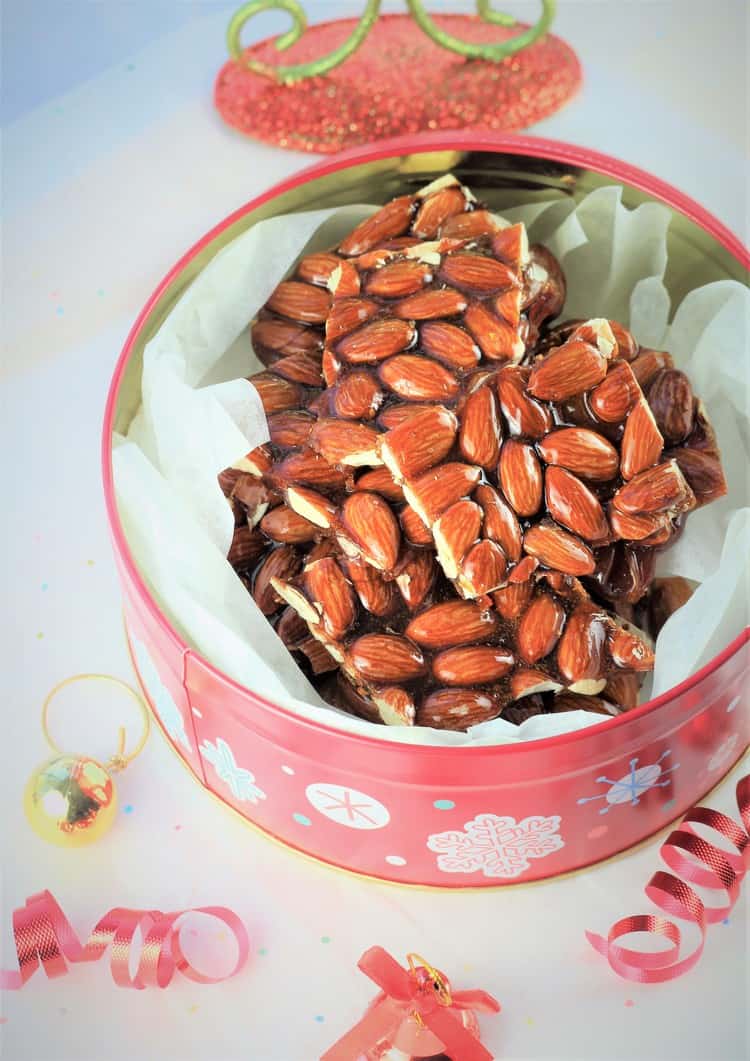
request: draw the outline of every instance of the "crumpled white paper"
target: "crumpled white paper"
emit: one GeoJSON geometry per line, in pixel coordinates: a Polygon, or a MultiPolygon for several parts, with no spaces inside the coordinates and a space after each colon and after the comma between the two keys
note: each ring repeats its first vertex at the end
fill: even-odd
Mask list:
{"type": "MultiPolygon", "coordinates": [[[[441,745],[494,744],[545,737],[602,723],[602,716],[584,711],[534,717],[517,727],[501,719],[475,726],[466,734],[420,728],[377,726],[325,705],[295,663],[225,559],[232,536],[233,519],[215,478],[220,471],[269,437],[258,395],[244,377],[263,367],[251,349],[248,324],[299,255],[333,245],[375,207],[351,206],[337,210],[292,214],[263,221],[222,250],[193,282],[144,352],[142,404],[125,437],[115,436],[113,462],[118,506],[133,557],[163,611],[189,644],[232,678],[307,718],[379,739],[441,745]]],[[[670,351],[702,397],[718,435],[729,486],[729,496],[690,516],[680,541],[660,557],[659,574],[680,574],[702,582],[690,601],[666,623],[657,642],[654,696],[674,686],[720,651],[747,623],[747,574],[750,569],[750,517],[747,470],[750,465],[748,398],[750,292],[739,283],[724,280],[693,291],[683,300],[670,324],[670,299],[663,283],[670,209],[648,202],[631,211],[622,206],[621,189],[612,185],[592,192],[577,207],[569,201],[521,206],[505,213],[508,220],[526,222],[532,242],[544,242],[561,261],[569,284],[563,317],[606,316],[628,325],[640,343],[670,351]]]]}

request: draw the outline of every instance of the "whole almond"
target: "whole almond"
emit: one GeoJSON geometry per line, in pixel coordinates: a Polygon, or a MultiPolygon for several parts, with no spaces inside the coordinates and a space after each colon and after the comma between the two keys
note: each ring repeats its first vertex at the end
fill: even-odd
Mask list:
{"type": "Polygon", "coordinates": [[[418,210],[412,226],[412,231],[418,236],[424,239],[431,239],[437,235],[448,219],[466,210],[467,200],[460,188],[454,186],[444,188],[427,197],[418,210]]]}
{"type": "Polygon", "coordinates": [[[286,501],[290,508],[298,514],[319,527],[326,529],[331,526],[336,514],[336,508],[325,496],[311,489],[298,485],[288,487],[286,491],[286,501]]]}
{"type": "Polygon", "coordinates": [[[360,475],[355,484],[355,490],[366,490],[380,494],[388,500],[397,503],[403,500],[403,492],[401,486],[395,482],[389,470],[385,467],[379,467],[360,475]]]}
{"type": "Polygon", "coordinates": [[[407,322],[390,318],[383,318],[375,321],[347,335],[339,341],[336,348],[339,355],[351,363],[376,363],[392,356],[410,345],[415,335],[414,327],[407,322]]]}
{"type": "Polygon", "coordinates": [[[373,215],[362,222],[345,238],[339,246],[340,253],[347,256],[353,256],[362,254],[388,239],[402,235],[409,226],[416,202],[413,196],[405,195],[392,200],[373,215]]]}
{"type": "Polygon", "coordinates": [[[320,350],[322,343],[320,335],[316,330],[285,320],[271,318],[255,321],[251,329],[251,337],[253,346],[256,351],[263,346],[272,351],[290,355],[304,353],[314,353],[320,350]]]}
{"type": "Polygon", "coordinates": [[[489,640],[497,629],[498,621],[494,613],[483,608],[473,601],[464,601],[452,600],[431,606],[411,620],[406,629],[405,633],[408,638],[429,649],[440,649],[489,640]]]}
{"type": "Polygon", "coordinates": [[[320,360],[305,354],[296,354],[276,360],[273,365],[273,372],[278,375],[290,381],[297,382],[309,387],[320,387],[324,383],[320,360]]]}
{"type": "Polygon", "coordinates": [[[621,423],[641,396],[641,391],[632,369],[627,361],[619,360],[612,363],[604,380],[594,388],[589,397],[590,406],[598,419],[607,423],[621,423]]]}
{"type": "Polygon", "coordinates": [[[350,495],[345,501],[342,508],[342,520],[346,531],[361,551],[363,556],[374,566],[383,571],[391,571],[398,560],[401,537],[398,523],[388,503],[377,494],[366,492],[357,492],[350,495]]]}
{"type": "Polygon", "coordinates": [[[284,281],[278,285],[266,303],[267,307],[280,315],[302,323],[317,324],[325,322],[331,305],[331,295],[327,290],[296,281],[284,281]]]}
{"type": "Polygon", "coordinates": [[[512,436],[520,436],[534,440],[542,438],[552,429],[552,417],[548,409],[527,395],[526,386],[530,370],[516,366],[505,366],[497,376],[497,389],[502,412],[512,436]]]}
{"type": "Polygon", "coordinates": [[[557,663],[561,673],[570,685],[584,680],[601,678],[604,670],[604,655],[606,643],[606,629],[602,614],[589,604],[585,603],[578,606],[568,618],[565,629],[558,644],[556,655],[557,663]]]}
{"type": "Polygon", "coordinates": [[[458,252],[448,255],[444,259],[441,271],[441,278],[449,284],[483,294],[487,294],[515,286],[518,282],[515,272],[507,265],[494,258],[475,254],[458,252]]]}
{"type": "Polygon", "coordinates": [[[482,508],[484,513],[483,536],[499,543],[509,561],[516,563],[522,556],[522,534],[520,525],[513,511],[502,496],[492,487],[486,484],[481,484],[476,489],[474,497],[482,508]]]}
{"type": "Polygon", "coordinates": [[[609,534],[609,526],[601,504],[597,497],[581,480],[565,469],[552,465],[545,470],[545,501],[547,509],[554,519],[584,540],[595,542],[606,538],[609,534]]]}
{"type": "Polygon", "coordinates": [[[618,453],[614,446],[600,434],[585,428],[572,427],[559,429],[551,432],[538,444],[538,451],[546,463],[558,465],[585,479],[592,481],[608,481],[617,474],[619,463],[618,453]]]}
{"type": "Polygon", "coordinates": [[[614,494],[612,501],[615,508],[626,514],[648,514],[666,511],[675,513],[688,510],[694,506],[695,498],[676,461],[669,460],[635,476],[614,494]]]}
{"type": "Polygon", "coordinates": [[[652,412],[645,400],[641,397],[628,416],[621,443],[620,471],[624,479],[629,479],[651,467],[659,461],[663,450],[664,440],[658,428],[652,412]]]}
{"type": "Polygon", "coordinates": [[[377,465],[382,463],[379,453],[379,432],[364,424],[334,419],[320,419],[310,433],[309,445],[323,456],[329,464],[356,467],[377,465]]]}
{"type": "Polygon", "coordinates": [[[342,558],[341,562],[354,589],[364,608],[372,614],[381,617],[388,616],[394,612],[398,606],[398,595],[393,582],[385,580],[380,572],[365,562],[354,558],[342,558]]]}
{"type": "Polygon", "coordinates": [[[627,362],[631,362],[638,356],[639,350],[639,346],[632,334],[617,321],[610,320],[609,324],[615,339],[617,346],[617,351],[613,356],[624,359],[627,362]]]}
{"type": "Polygon", "coordinates": [[[426,526],[431,527],[435,520],[454,503],[472,492],[480,477],[480,468],[456,462],[450,462],[422,473],[419,477],[404,485],[404,493],[409,503],[419,514],[426,526]]]}
{"type": "Polygon", "coordinates": [[[511,694],[514,700],[548,691],[558,691],[563,687],[549,675],[531,668],[523,668],[515,671],[511,678],[510,685],[511,694]]]}
{"type": "Polygon", "coordinates": [[[272,550],[261,566],[257,570],[253,581],[252,592],[253,597],[259,609],[266,615],[270,615],[280,607],[282,600],[271,583],[272,579],[288,580],[294,577],[301,567],[301,556],[292,545],[283,545],[272,550]]]}
{"type": "Polygon", "coordinates": [[[550,709],[551,713],[557,713],[582,710],[608,716],[614,716],[619,713],[616,707],[605,702],[602,698],[568,691],[564,691],[555,695],[550,709]]]}
{"type": "Polygon", "coordinates": [[[543,484],[541,467],[532,446],[514,439],[509,439],[503,444],[500,455],[498,473],[503,492],[514,510],[519,516],[526,517],[534,515],[541,505],[543,484]]]}
{"type": "Polygon", "coordinates": [[[428,354],[452,367],[467,369],[474,367],[480,358],[481,353],[478,347],[467,332],[456,326],[442,321],[427,321],[420,327],[420,338],[422,349],[428,354]]]}
{"type": "Polygon", "coordinates": [[[444,684],[450,686],[461,686],[490,683],[498,680],[507,674],[513,666],[515,661],[512,653],[503,647],[481,646],[466,646],[468,647],[448,649],[435,657],[432,667],[435,677],[444,684]]]}
{"type": "Polygon", "coordinates": [[[299,544],[314,540],[318,531],[316,525],[297,513],[287,505],[279,505],[266,514],[260,521],[260,529],[269,537],[278,542],[283,543],[299,544]]]}
{"type": "Polygon", "coordinates": [[[649,515],[638,515],[621,513],[614,506],[609,505],[609,518],[613,534],[618,538],[630,541],[643,541],[663,528],[670,525],[669,517],[661,514],[649,515]]]}
{"type": "Polygon", "coordinates": [[[468,303],[465,295],[456,290],[449,288],[434,288],[412,295],[396,304],[394,310],[397,316],[406,320],[427,320],[455,316],[463,312],[466,308],[468,303]]]}
{"type": "Polygon", "coordinates": [[[298,649],[304,653],[310,664],[314,675],[325,673],[337,670],[339,666],[338,662],[321,642],[313,637],[308,637],[298,645],[298,649]]]}
{"type": "Polygon", "coordinates": [[[473,545],[466,554],[460,567],[458,584],[463,594],[468,596],[477,597],[487,594],[501,586],[505,579],[507,564],[505,554],[497,543],[488,538],[473,545]]]}
{"type": "Polygon", "coordinates": [[[415,645],[405,638],[396,635],[380,634],[366,634],[355,640],[349,649],[348,656],[352,665],[366,679],[376,681],[396,682],[413,680],[423,675],[426,669],[423,655],[415,645]]]}
{"type": "Polygon", "coordinates": [[[331,388],[335,385],[342,371],[342,362],[334,353],[330,348],[326,347],[323,352],[321,360],[321,371],[326,387],[331,388]]]}
{"type": "Polygon", "coordinates": [[[592,388],[604,379],[607,368],[607,359],[593,344],[576,339],[571,339],[561,347],[555,348],[533,365],[527,387],[529,392],[534,396],[545,400],[560,401],[577,395],[592,388]]]}
{"type": "Polygon", "coordinates": [[[299,279],[311,284],[325,287],[332,272],[341,264],[341,260],[337,255],[326,252],[320,252],[305,256],[300,262],[297,268],[297,275],[299,279]]]}
{"type": "Polygon", "coordinates": [[[330,310],[326,323],[326,338],[330,343],[334,343],[361,326],[378,312],[379,307],[377,303],[368,299],[354,297],[334,302],[330,310]]]}
{"type": "Polygon", "coordinates": [[[332,396],[333,407],[337,416],[344,419],[359,420],[369,420],[375,417],[382,403],[384,395],[373,376],[368,371],[352,371],[347,374],[336,386],[332,396]]]}
{"type": "Polygon", "coordinates": [[[432,271],[430,265],[411,259],[388,264],[372,272],[367,279],[365,285],[365,290],[368,295],[374,295],[384,298],[401,298],[419,291],[432,280],[432,271]]]}
{"type": "Polygon", "coordinates": [[[559,640],[565,624],[565,613],[561,604],[548,594],[543,593],[534,599],[522,617],[517,632],[517,643],[521,657],[528,663],[533,664],[550,654],[559,640]]]}
{"type": "Polygon", "coordinates": [[[664,369],[656,374],[648,389],[648,401],[658,426],[666,442],[672,445],[682,442],[688,437],[693,425],[694,396],[688,377],[681,371],[674,369],[664,369]]]}
{"type": "Polygon", "coordinates": [[[609,675],[602,694],[603,699],[627,710],[637,706],[640,680],[636,674],[625,672],[616,672],[609,675]]]}
{"type": "Polygon", "coordinates": [[[558,526],[549,520],[544,520],[528,529],[524,537],[524,550],[545,566],[564,573],[579,576],[590,574],[594,571],[595,563],[593,554],[581,539],[558,526]]]}
{"type": "Polygon", "coordinates": [[[313,604],[318,606],[324,630],[329,637],[337,641],[341,640],[354,623],[356,616],[356,606],[352,586],[333,557],[327,557],[305,566],[303,577],[304,588],[313,604]]]}
{"type": "Polygon", "coordinates": [[[521,321],[521,314],[523,294],[522,289],[517,287],[501,293],[494,298],[493,305],[498,317],[514,328],[518,328],[521,321]]]}
{"type": "Polygon", "coordinates": [[[627,670],[640,671],[649,671],[653,669],[655,657],[652,649],[643,639],[621,627],[617,627],[610,639],[609,646],[613,661],[617,666],[627,670]]]}
{"type": "Polygon", "coordinates": [[[290,606],[286,606],[276,626],[276,632],[289,650],[295,649],[310,636],[308,626],[304,619],[290,606]]]}
{"type": "Polygon", "coordinates": [[[270,448],[267,444],[263,444],[257,447],[234,464],[233,468],[248,473],[257,477],[261,477],[267,474],[271,471],[273,464],[273,460],[270,448]]]}
{"type": "Polygon", "coordinates": [[[530,281],[525,287],[524,307],[529,324],[536,330],[546,321],[559,315],[562,310],[566,296],[566,282],[564,273],[557,259],[542,245],[537,244],[530,248],[530,267],[526,270],[530,281]]]}
{"type": "Polygon", "coordinates": [[[499,229],[493,236],[492,245],[493,254],[517,270],[523,267],[527,264],[529,256],[528,238],[525,226],[522,222],[499,229]]]}
{"type": "Polygon", "coordinates": [[[496,609],[503,618],[509,621],[513,621],[523,614],[533,594],[533,584],[529,581],[526,581],[510,585],[494,592],[492,596],[496,609]]]}
{"type": "Polygon", "coordinates": [[[327,284],[328,290],[338,299],[349,297],[356,297],[360,292],[361,283],[359,273],[351,261],[340,260],[336,268],[329,277],[327,284]]]}
{"type": "Polygon", "coordinates": [[[409,402],[395,402],[397,403],[387,405],[377,417],[377,424],[383,431],[388,431],[419,415],[425,408],[434,408],[434,406],[421,405],[409,402]]]}
{"type": "Polygon", "coordinates": [[[249,381],[257,391],[263,405],[264,411],[268,415],[285,410],[299,408],[302,403],[302,391],[299,385],[269,372],[255,374],[249,381]]]}
{"type": "Polygon", "coordinates": [[[417,407],[417,413],[390,430],[381,441],[381,457],[391,473],[398,479],[411,478],[441,462],[452,449],[456,435],[458,421],[453,413],[441,406],[417,407]]]}
{"type": "Polygon", "coordinates": [[[268,422],[269,432],[271,440],[275,445],[285,448],[292,448],[304,445],[309,437],[310,431],[316,420],[308,413],[301,410],[288,410],[268,416],[268,422]]]}
{"type": "Polygon", "coordinates": [[[641,348],[639,354],[631,363],[632,370],[641,388],[645,392],[656,375],[663,369],[671,369],[675,366],[670,353],[645,348],[641,348]]]}
{"type": "Polygon", "coordinates": [[[508,576],[509,583],[521,583],[526,581],[532,577],[539,566],[539,562],[534,556],[526,555],[513,567],[508,576]]]}
{"type": "Polygon", "coordinates": [[[703,450],[684,447],[679,447],[665,453],[663,457],[675,460],[696,497],[698,505],[704,505],[726,494],[727,486],[719,457],[703,450]]]}
{"type": "Polygon", "coordinates": [[[485,357],[491,360],[512,362],[523,356],[526,347],[519,336],[516,326],[488,311],[482,303],[474,302],[467,307],[464,319],[465,323],[485,357]]]}
{"type": "Polygon", "coordinates": [[[227,559],[231,566],[237,571],[243,571],[253,567],[268,547],[268,542],[261,533],[246,525],[242,525],[235,528],[227,559]]]}
{"type": "MultiPolygon", "coordinates": [[[[250,475],[244,475],[240,473],[233,487],[230,495],[233,501],[238,502],[244,512],[248,526],[252,528],[259,523],[272,504],[278,503],[280,497],[276,492],[271,490],[260,480],[250,475]]],[[[239,519],[240,524],[245,521],[239,519]]]]}
{"type": "Polygon", "coordinates": [[[459,436],[459,449],[462,457],[468,462],[486,469],[494,467],[498,460],[502,435],[497,401],[490,386],[484,386],[470,395],[463,406],[459,436]]]}
{"type": "Polygon", "coordinates": [[[463,731],[474,725],[493,719],[500,714],[501,706],[497,697],[490,693],[470,689],[448,688],[431,693],[424,701],[417,713],[416,724],[441,729],[463,731]]]}
{"type": "Polygon", "coordinates": [[[399,565],[395,580],[404,602],[409,610],[413,611],[422,605],[431,589],[437,573],[435,562],[431,553],[426,550],[411,549],[399,565]]]}
{"type": "Polygon", "coordinates": [[[450,218],[441,226],[441,234],[445,237],[464,239],[470,239],[493,233],[497,228],[497,222],[487,210],[476,210],[471,212],[463,213],[450,218]]]}
{"type": "Polygon", "coordinates": [[[408,503],[400,512],[399,517],[403,533],[407,540],[414,545],[421,546],[433,546],[433,539],[431,531],[425,524],[420,516],[408,503]]]}
{"type": "Polygon", "coordinates": [[[320,488],[342,488],[345,480],[341,472],[331,466],[322,456],[308,448],[304,448],[292,453],[283,460],[276,470],[276,476],[283,485],[289,485],[298,483],[320,488]]]}
{"type": "Polygon", "coordinates": [[[459,385],[455,376],[447,369],[433,360],[417,355],[404,354],[393,357],[381,364],[379,370],[379,376],[382,382],[401,397],[412,401],[445,401],[455,397],[459,389],[459,385]]]}
{"type": "Polygon", "coordinates": [[[439,560],[446,576],[454,580],[458,575],[462,559],[468,550],[478,539],[483,517],[483,512],[479,505],[467,498],[457,502],[447,509],[433,525],[432,531],[439,560]]]}
{"type": "Polygon", "coordinates": [[[413,698],[410,693],[403,689],[395,686],[389,686],[384,688],[379,688],[372,693],[374,703],[377,707],[381,720],[387,725],[402,725],[413,726],[415,721],[416,709],[413,698]]]}

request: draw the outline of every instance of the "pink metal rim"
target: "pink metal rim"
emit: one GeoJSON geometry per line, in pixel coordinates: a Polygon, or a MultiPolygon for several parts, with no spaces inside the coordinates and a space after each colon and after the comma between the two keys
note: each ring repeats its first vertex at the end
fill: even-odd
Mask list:
{"type": "MultiPolygon", "coordinates": [[[[442,150],[477,151],[531,156],[583,167],[636,187],[683,214],[709,234],[746,269],[750,270],[750,252],[730,230],[699,204],[674,187],[647,172],[615,158],[563,142],[531,137],[462,132],[453,134],[434,133],[395,138],[352,149],[308,167],[267,190],[226,217],[200,239],[176,263],[153,292],[129,332],[116,365],[105,406],[102,435],[102,470],[106,511],[114,543],[120,559],[154,621],[183,654],[190,651],[199,656],[182,641],[150,593],[132,557],[117,511],[111,454],[111,443],[117,399],[124,371],[136,341],[155,304],[175,277],[219,234],[249,212],[301,184],[351,166],[398,155],[442,150]]],[[[721,652],[695,674],[658,697],[591,730],[598,734],[605,725],[608,731],[641,718],[694,687],[736,653],[750,640],[750,628],[746,628],[721,652]]],[[[249,692],[263,707],[305,728],[327,731],[339,739],[367,745],[381,743],[380,739],[345,732],[336,727],[306,720],[265,698],[261,693],[247,689],[215,668],[209,661],[199,657],[208,670],[241,692],[249,692]]],[[[456,748],[462,755],[517,754],[523,746],[504,745],[456,748]]],[[[555,748],[580,739],[582,731],[578,731],[527,743],[529,748],[555,748]]],[[[422,754],[442,755],[444,747],[412,745],[422,754]]]]}

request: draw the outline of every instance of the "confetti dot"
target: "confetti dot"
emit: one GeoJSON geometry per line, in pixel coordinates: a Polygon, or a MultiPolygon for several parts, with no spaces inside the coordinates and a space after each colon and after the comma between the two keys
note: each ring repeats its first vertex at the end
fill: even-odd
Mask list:
{"type": "Polygon", "coordinates": [[[310,818],[305,815],[298,812],[294,812],[292,816],[295,822],[304,826],[309,826],[312,824],[310,818]]]}
{"type": "Polygon", "coordinates": [[[95,561],[92,559],[88,559],[87,562],[87,566],[93,566],[95,565],[95,561]]]}
{"type": "Polygon", "coordinates": [[[385,855],[385,861],[389,864],[395,866],[403,866],[407,864],[407,860],[401,856],[397,855],[385,855]]]}
{"type": "Polygon", "coordinates": [[[126,69],[128,72],[132,72],[135,68],[135,64],[133,63],[129,63],[126,65],[126,69]]]}
{"type": "Polygon", "coordinates": [[[631,999],[626,999],[624,1003],[625,1007],[629,1007],[629,1008],[634,1006],[634,1001],[631,999]]]}
{"type": "Polygon", "coordinates": [[[36,637],[40,640],[44,638],[44,633],[42,632],[37,632],[36,637]]]}
{"type": "Polygon", "coordinates": [[[8,1018],[3,1016],[4,1017],[0,1017],[0,1025],[8,1023],[8,1018]]]}
{"type": "Polygon", "coordinates": [[[597,839],[605,835],[608,831],[608,826],[604,825],[600,825],[590,830],[587,835],[587,839],[597,839]]]}
{"type": "Polygon", "coordinates": [[[123,809],[124,813],[130,815],[133,811],[133,805],[129,804],[123,807],[123,809]]]}
{"type": "Polygon", "coordinates": [[[321,943],[326,944],[331,942],[331,937],[324,935],[325,936],[321,936],[321,943]]]}
{"type": "Polygon", "coordinates": [[[295,773],[294,769],[286,765],[282,765],[281,770],[286,774],[292,777],[295,773]]]}
{"type": "Polygon", "coordinates": [[[321,1015],[316,1015],[314,1018],[315,1021],[319,1023],[323,1023],[325,1018],[321,1015]]]}
{"type": "Polygon", "coordinates": [[[267,948],[263,947],[259,948],[258,953],[259,955],[264,956],[268,954],[268,952],[267,948]]]}
{"type": "Polygon", "coordinates": [[[196,929],[190,929],[188,934],[191,936],[196,937],[198,936],[198,933],[196,929]]]}
{"type": "Polygon", "coordinates": [[[51,292],[50,293],[50,298],[56,299],[59,298],[61,292],[59,290],[55,290],[51,292]]]}
{"type": "Polygon", "coordinates": [[[722,920],[722,924],[727,925],[731,924],[730,923],[730,919],[728,918],[726,918],[722,920]]]}
{"type": "Polygon", "coordinates": [[[190,1014],[194,1014],[198,1011],[199,1007],[197,1004],[194,1004],[188,1007],[188,1011],[190,1014]]]}
{"type": "Polygon", "coordinates": [[[435,800],[433,805],[436,809],[441,810],[452,810],[455,806],[455,802],[451,800],[447,799],[439,799],[435,800]]]}
{"type": "Polygon", "coordinates": [[[64,308],[61,306],[57,306],[56,309],[56,314],[61,317],[64,313],[64,308]]]}
{"type": "Polygon", "coordinates": [[[45,593],[48,589],[48,583],[44,582],[41,585],[41,591],[45,593]]]}
{"type": "Polygon", "coordinates": [[[526,1022],[529,1026],[533,1026],[535,1022],[533,1018],[531,1017],[526,1017],[526,1022]]]}
{"type": "Polygon", "coordinates": [[[97,290],[97,294],[99,297],[103,297],[105,293],[103,289],[102,290],[101,288],[97,290]]]}
{"type": "Polygon", "coordinates": [[[181,824],[176,824],[174,827],[175,832],[176,831],[180,831],[182,829],[182,825],[181,824]]]}

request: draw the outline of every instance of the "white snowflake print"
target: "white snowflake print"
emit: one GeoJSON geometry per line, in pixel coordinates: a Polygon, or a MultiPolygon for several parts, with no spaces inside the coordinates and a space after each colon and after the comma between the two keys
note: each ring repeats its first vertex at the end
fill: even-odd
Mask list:
{"type": "Polygon", "coordinates": [[[561,849],[565,842],[558,833],[561,820],[559,816],[530,816],[516,823],[514,818],[485,813],[464,824],[464,832],[456,830],[430,835],[427,841],[427,847],[438,855],[438,868],[447,873],[472,873],[481,871],[486,878],[515,878],[530,868],[530,859],[543,858],[561,849]]]}
{"type": "Polygon", "coordinates": [[[211,763],[219,779],[227,785],[235,799],[256,804],[261,800],[266,799],[266,794],[255,783],[255,777],[250,771],[237,765],[234,755],[229,745],[221,737],[217,737],[215,744],[207,740],[203,741],[200,750],[204,758],[211,763]]]}
{"type": "Polygon", "coordinates": [[[157,669],[145,646],[133,636],[132,643],[140,676],[164,728],[175,743],[181,744],[189,751],[193,751],[185,729],[184,718],[173,697],[161,680],[157,669]]]}
{"type": "Polygon", "coordinates": [[[616,781],[604,776],[597,777],[595,783],[609,786],[607,791],[592,796],[579,798],[576,802],[580,805],[603,799],[606,805],[599,810],[599,814],[607,814],[614,806],[628,803],[632,806],[637,806],[643,794],[653,788],[665,788],[671,784],[672,779],[665,776],[679,768],[679,763],[665,769],[659,764],[672,753],[666,749],[655,763],[639,767],[637,756],[629,761],[629,773],[616,781]]]}
{"type": "Polygon", "coordinates": [[[310,784],[306,789],[306,798],[314,808],[326,817],[340,825],[355,829],[376,829],[385,827],[390,820],[390,813],[383,804],[371,797],[357,790],[323,782],[310,784]]]}
{"type": "Polygon", "coordinates": [[[733,733],[726,737],[709,760],[707,764],[707,772],[712,772],[724,766],[729,760],[739,740],[739,733],[733,733]]]}

